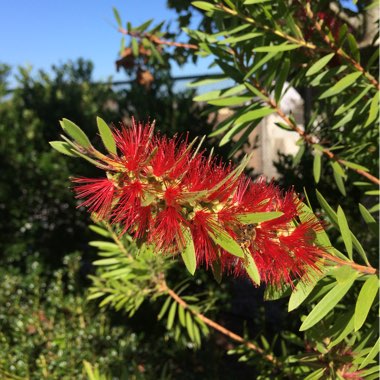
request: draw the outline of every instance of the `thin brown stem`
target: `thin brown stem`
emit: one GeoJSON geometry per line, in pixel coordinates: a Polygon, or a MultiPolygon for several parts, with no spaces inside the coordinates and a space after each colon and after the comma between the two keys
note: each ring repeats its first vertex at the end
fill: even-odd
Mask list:
{"type": "Polygon", "coordinates": [[[327,253],[320,253],[320,256],[324,258],[341,266],[349,266],[355,270],[364,274],[377,274],[378,270],[377,269],[370,266],[363,266],[355,263],[351,261],[346,261],[335,256],[331,255],[327,253]]]}
{"type": "Polygon", "coordinates": [[[302,39],[299,39],[288,34],[280,30],[273,29],[266,25],[258,24],[256,20],[250,17],[243,15],[232,9],[227,7],[223,4],[218,4],[217,7],[230,15],[235,16],[241,19],[250,24],[254,25],[259,28],[265,31],[276,35],[292,43],[294,43],[306,48],[311,49],[317,49],[317,46],[314,44],[306,41],[302,39]]]}
{"type": "Polygon", "coordinates": [[[147,39],[153,43],[157,45],[163,45],[179,47],[187,49],[198,50],[200,46],[193,44],[183,43],[172,41],[164,40],[160,38],[155,35],[148,33],[142,33],[134,31],[129,31],[123,28],[118,28],[119,32],[125,35],[126,35],[140,39],[146,38],[147,39]]]}
{"type": "MultiPolygon", "coordinates": [[[[315,16],[311,8],[309,2],[305,8],[304,7],[306,15],[310,20],[313,24],[314,27],[318,32],[323,40],[333,52],[335,52],[337,55],[350,64],[358,71],[362,72],[363,74],[374,87],[378,90],[380,90],[380,85],[378,81],[367,71],[361,66],[361,64],[354,59],[349,55],[340,47],[335,45],[335,41],[332,40],[329,35],[325,33],[322,27],[323,23],[318,21],[315,16]]],[[[303,6],[301,3],[300,1],[301,6],[303,6]]]]}
{"type": "Polygon", "coordinates": [[[248,348],[256,352],[261,355],[265,359],[270,362],[277,367],[281,367],[281,364],[273,355],[265,353],[265,351],[253,343],[247,340],[212,320],[203,315],[192,308],[176,293],[164,283],[162,289],[168,293],[175,301],[185,309],[189,310],[192,314],[204,322],[208,326],[235,341],[244,344],[248,348]]]}
{"type": "MultiPolygon", "coordinates": [[[[308,134],[302,129],[284,113],[274,99],[272,99],[266,91],[259,85],[257,81],[253,80],[252,83],[267,99],[267,104],[276,111],[276,112],[281,118],[291,129],[299,134],[299,136],[303,138],[305,142],[312,145],[318,142],[318,138],[314,135],[308,134]]],[[[380,185],[380,180],[373,175],[363,170],[350,167],[348,168],[354,171],[358,174],[366,178],[376,185],[380,185]]],[[[345,166],[346,161],[340,158],[327,148],[323,148],[322,152],[331,159],[345,166]]]]}

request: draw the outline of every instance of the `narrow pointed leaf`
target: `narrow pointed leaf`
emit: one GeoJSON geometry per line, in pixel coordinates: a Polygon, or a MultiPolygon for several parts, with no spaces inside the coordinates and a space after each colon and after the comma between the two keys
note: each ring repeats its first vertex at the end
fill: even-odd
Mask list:
{"type": "Polygon", "coordinates": [[[288,312],[294,310],[300,306],[304,302],[315,287],[317,283],[323,276],[322,274],[318,276],[316,275],[309,279],[305,280],[301,279],[296,286],[293,291],[290,297],[288,305],[288,312]]]}
{"type": "Polygon", "coordinates": [[[317,150],[314,152],[313,167],[313,174],[315,182],[316,183],[318,184],[320,179],[321,171],[321,164],[322,154],[318,151],[317,150]]]}
{"type": "Polygon", "coordinates": [[[166,326],[169,331],[173,326],[176,313],[177,303],[175,302],[173,302],[170,308],[167,321],[167,325],[166,326]]]}
{"type": "Polygon", "coordinates": [[[375,344],[370,351],[359,367],[359,371],[360,370],[363,368],[373,360],[379,352],[380,346],[380,339],[379,337],[375,344]]]}
{"type": "Polygon", "coordinates": [[[193,275],[194,275],[196,268],[196,257],[194,244],[191,232],[189,228],[183,226],[182,231],[185,241],[185,246],[181,253],[182,258],[188,271],[193,275]]]}
{"type": "Polygon", "coordinates": [[[324,68],[333,57],[335,54],[336,53],[331,53],[323,57],[317,61],[310,67],[306,73],[306,76],[310,76],[315,74],[317,73],[324,68]]]}
{"type": "Polygon", "coordinates": [[[349,257],[352,261],[353,248],[351,234],[346,217],[345,216],[344,212],[340,206],[338,206],[337,215],[338,220],[338,224],[345,246],[349,257]]]}
{"type": "Polygon", "coordinates": [[[357,331],[361,328],[365,321],[378,292],[379,288],[379,278],[375,275],[371,275],[365,282],[362,287],[360,292],[356,303],[355,310],[354,321],[355,331],[357,331]]]}
{"type": "Polygon", "coordinates": [[[262,108],[247,112],[238,118],[235,122],[238,123],[243,123],[248,122],[265,117],[275,112],[275,110],[271,108],[267,107],[262,108]]]}
{"type": "Polygon", "coordinates": [[[333,86],[324,92],[319,96],[319,99],[324,99],[338,94],[344,90],[348,87],[354,84],[357,79],[362,75],[362,72],[355,72],[350,74],[349,74],[340,80],[333,86]]]}
{"type": "Polygon", "coordinates": [[[216,99],[208,101],[209,104],[219,106],[223,106],[227,107],[228,106],[232,106],[247,102],[253,99],[252,98],[251,96],[234,96],[236,97],[232,97],[226,98],[216,99]]]}
{"type": "Polygon", "coordinates": [[[116,148],[116,144],[112,134],[111,130],[107,124],[102,118],[98,117],[97,118],[97,124],[100,135],[103,143],[105,147],[111,154],[115,154],[117,153],[116,148]]]}
{"type": "Polygon", "coordinates": [[[248,253],[245,258],[244,264],[245,270],[246,268],[247,273],[252,280],[252,281],[258,285],[260,285],[260,274],[256,264],[251,254],[248,253]]]}
{"type": "Polygon", "coordinates": [[[310,314],[306,318],[300,327],[300,331],[304,331],[312,327],[328,314],[338,303],[344,296],[352,286],[356,278],[357,274],[355,273],[344,282],[338,283],[328,292],[312,310],[310,314]]]}
{"type": "Polygon", "coordinates": [[[226,231],[221,228],[216,228],[212,230],[214,231],[209,233],[213,241],[222,248],[233,255],[239,257],[244,257],[244,252],[242,248],[240,246],[226,231]]]}
{"type": "Polygon", "coordinates": [[[60,141],[52,141],[48,143],[52,146],[53,150],[54,149],[60,153],[64,154],[71,157],[78,157],[72,152],[72,148],[68,143],[60,141]]]}
{"type": "Polygon", "coordinates": [[[275,45],[263,46],[254,48],[253,51],[258,52],[273,52],[277,53],[285,51],[293,50],[301,47],[302,46],[297,44],[293,44],[283,43],[285,44],[275,45]]]}
{"type": "Polygon", "coordinates": [[[69,120],[64,118],[60,123],[63,130],[71,137],[80,145],[85,148],[90,148],[91,144],[88,138],[84,132],[76,124],[69,120]]]}
{"type": "Polygon", "coordinates": [[[122,26],[122,24],[120,16],[118,11],[114,6],[113,8],[113,12],[114,16],[119,28],[123,27],[122,26]]]}
{"type": "Polygon", "coordinates": [[[259,212],[255,213],[239,214],[237,216],[238,221],[245,224],[255,223],[259,223],[275,219],[283,215],[283,212],[277,211],[273,211],[275,212],[259,212]]]}
{"type": "Polygon", "coordinates": [[[373,98],[370,105],[369,115],[367,120],[365,124],[365,128],[366,127],[376,120],[379,110],[379,98],[380,94],[378,91],[375,96],[373,98]]]}

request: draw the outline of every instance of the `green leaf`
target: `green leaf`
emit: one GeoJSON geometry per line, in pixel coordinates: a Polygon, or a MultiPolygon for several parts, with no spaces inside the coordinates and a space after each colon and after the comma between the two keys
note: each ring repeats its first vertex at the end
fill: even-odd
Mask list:
{"type": "Polygon", "coordinates": [[[262,108],[247,112],[241,116],[237,118],[236,123],[243,123],[252,121],[258,119],[260,119],[271,114],[275,112],[275,110],[269,107],[264,107],[262,108]]]}
{"type": "Polygon", "coordinates": [[[340,163],[345,166],[354,169],[361,170],[367,172],[369,171],[369,169],[361,165],[351,162],[343,160],[340,160],[340,163]]]}
{"type": "Polygon", "coordinates": [[[71,121],[65,118],[60,121],[60,122],[62,129],[80,145],[85,148],[90,148],[91,144],[88,138],[84,132],[80,129],[81,128],[71,121]]]}
{"type": "Polygon", "coordinates": [[[189,83],[187,83],[186,87],[198,87],[212,84],[219,83],[219,82],[227,80],[228,78],[224,76],[219,75],[214,78],[210,77],[212,78],[204,79],[200,80],[189,83]]]}
{"type": "Polygon", "coordinates": [[[97,266],[110,266],[120,264],[120,260],[117,258],[106,258],[108,259],[104,259],[96,260],[92,263],[97,266]]]}
{"type": "Polygon", "coordinates": [[[279,71],[279,75],[276,79],[275,88],[275,99],[276,103],[278,103],[283,93],[283,89],[284,85],[289,73],[290,67],[290,59],[286,57],[279,71]]]}
{"type": "Polygon", "coordinates": [[[242,3],[245,5],[259,4],[264,3],[272,0],[246,0],[242,3]]]}
{"type": "Polygon", "coordinates": [[[71,157],[77,157],[72,151],[72,147],[67,142],[57,141],[52,141],[48,143],[52,146],[53,150],[54,149],[60,153],[64,154],[71,157]]]}
{"type": "Polygon", "coordinates": [[[312,310],[310,314],[306,318],[303,322],[300,328],[300,331],[304,331],[309,329],[317,323],[323,318],[333,309],[349,290],[353,284],[357,276],[357,273],[353,273],[345,282],[337,283],[320,301],[312,310]]]}
{"type": "Polygon", "coordinates": [[[275,286],[266,283],[266,287],[264,293],[264,300],[267,301],[272,301],[287,297],[291,294],[291,287],[289,286],[282,286],[282,288],[279,288],[275,286]]]}
{"type": "Polygon", "coordinates": [[[187,227],[182,227],[182,231],[185,241],[185,246],[182,252],[181,253],[182,258],[188,271],[193,275],[194,275],[196,268],[196,257],[194,244],[191,232],[189,228],[187,227]]]}
{"type": "Polygon", "coordinates": [[[244,261],[244,266],[246,270],[247,273],[252,280],[252,281],[258,285],[260,285],[260,276],[259,271],[253,258],[251,254],[249,253],[247,254],[246,255],[244,261]]]}
{"type": "Polygon", "coordinates": [[[114,6],[113,8],[113,12],[114,16],[119,28],[123,27],[122,26],[122,24],[120,16],[118,11],[114,6]]]}
{"type": "Polygon", "coordinates": [[[330,334],[334,336],[334,340],[330,342],[327,348],[330,350],[344,339],[354,330],[354,314],[353,310],[352,310],[347,313],[344,313],[341,317],[337,319],[329,333],[330,334]]]}
{"type": "Polygon", "coordinates": [[[313,174],[316,185],[317,184],[319,183],[321,172],[321,165],[322,153],[316,150],[314,151],[313,168],[313,174]]]}
{"type": "Polygon", "coordinates": [[[348,33],[347,37],[347,41],[350,49],[351,51],[352,56],[356,62],[360,62],[360,53],[358,45],[356,40],[352,33],[348,33]]]}
{"type": "Polygon", "coordinates": [[[216,99],[208,101],[209,104],[219,106],[231,106],[247,102],[248,101],[252,100],[252,97],[250,96],[234,96],[236,97],[232,97],[226,98],[216,99]]]}
{"type": "Polygon", "coordinates": [[[222,268],[220,259],[213,261],[211,265],[212,265],[212,269],[213,275],[218,284],[220,284],[222,280],[222,268]]]}
{"type": "Polygon", "coordinates": [[[193,325],[192,316],[190,312],[186,312],[186,326],[188,334],[191,340],[194,341],[194,334],[193,325]]]}
{"type": "Polygon", "coordinates": [[[161,320],[165,314],[169,306],[172,299],[170,296],[168,296],[163,305],[161,309],[157,318],[159,320],[161,320]]]}
{"type": "Polygon", "coordinates": [[[306,299],[315,287],[318,282],[324,275],[324,274],[315,273],[313,276],[309,276],[306,278],[301,278],[300,280],[294,289],[290,297],[288,305],[288,312],[297,309],[306,299]]]}
{"type": "Polygon", "coordinates": [[[362,75],[362,72],[355,72],[350,74],[339,80],[336,84],[324,92],[319,96],[319,99],[324,99],[335,95],[338,94],[348,87],[354,84],[357,79],[362,75]]]}
{"type": "Polygon", "coordinates": [[[367,356],[363,361],[359,367],[359,370],[363,368],[372,361],[373,358],[379,353],[380,345],[380,339],[379,337],[375,344],[370,351],[367,356]]]}
{"type": "Polygon", "coordinates": [[[375,219],[370,213],[363,205],[359,203],[359,210],[362,216],[369,228],[374,234],[376,236],[377,236],[379,232],[379,228],[378,224],[375,219]]]}
{"type": "Polygon", "coordinates": [[[375,121],[379,112],[379,97],[380,93],[378,92],[376,92],[376,94],[373,98],[370,105],[369,115],[367,120],[365,124],[365,128],[366,127],[372,123],[374,121],[375,121]]]}
{"type": "Polygon", "coordinates": [[[97,118],[97,124],[100,135],[100,136],[105,147],[111,154],[115,154],[117,153],[115,140],[114,141],[113,135],[110,128],[109,128],[107,124],[102,118],[98,117],[97,118]]]}
{"type": "Polygon", "coordinates": [[[229,44],[233,44],[247,40],[251,40],[257,37],[262,36],[262,33],[258,33],[254,32],[255,33],[248,33],[240,36],[234,37],[229,37],[225,39],[218,42],[219,45],[229,44]]]}
{"type": "Polygon", "coordinates": [[[169,331],[173,326],[174,321],[176,312],[177,303],[175,302],[173,302],[170,308],[168,316],[167,324],[166,326],[169,331]]]}
{"type": "Polygon", "coordinates": [[[331,130],[336,130],[349,123],[353,118],[356,109],[351,109],[348,113],[335,124],[331,127],[330,126],[331,130]]]}
{"type": "Polygon", "coordinates": [[[338,224],[345,246],[349,257],[352,261],[353,248],[351,234],[346,217],[345,216],[344,212],[340,206],[338,206],[337,215],[338,220],[338,224]]]}
{"type": "Polygon", "coordinates": [[[301,47],[301,45],[295,44],[291,44],[286,43],[278,45],[273,45],[257,47],[252,50],[255,52],[273,52],[277,53],[285,51],[293,50],[301,47]]]}
{"type": "Polygon", "coordinates": [[[317,61],[310,67],[306,73],[306,76],[310,76],[315,74],[322,70],[328,63],[333,57],[335,54],[336,53],[331,53],[323,57],[317,61]]]}
{"type": "Polygon", "coordinates": [[[334,223],[337,227],[338,225],[338,220],[337,216],[335,212],[322,195],[317,189],[316,191],[316,195],[319,203],[328,216],[332,223],[334,223]]]}
{"type": "Polygon", "coordinates": [[[100,241],[93,241],[89,242],[89,245],[98,248],[99,250],[112,251],[119,251],[120,249],[118,245],[114,243],[110,242],[100,241]]]}
{"type": "Polygon", "coordinates": [[[261,212],[242,214],[238,214],[236,215],[237,219],[240,223],[247,224],[259,223],[264,222],[275,219],[283,215],[283,212],[278,211],[275,211],[271,212],[261,212]]]}
{"type": "Polygon", "coordinates": [[[305,376],[304,380],[317,380],[321,379],[324,375],[325,374],[326,368],[320,368],[310,373],[306,378],[305,376]]]}
{"type": "Polygon", "coordinates": [[[178,309],[178,315],[180,323],[184,328],[186,326],[185,315],[185,310],[183,306],[179,304],[178,309]]]}
{"type": "Polygon", "coordinates": [[[109,232],[107,230],[95,225],[90,225],[89,228],[96,233],[102,236],[107,238],[111,236],[109,232]]]}
{"type": "Polygon", "coordinates": [[[357,331],[361,328],[365,321],[378,292],[379,288],[379,278],[375,275],[371,275],[365,282],[362,287],[357,300],[355,308],[354,323],[355,331],[357,331]]]}
{"type": "Polygon", "coordinates": [[[212,11],[216,9],[217,9],[213,4],[203,1],[194,1],[190,4],[197,8],[207,11],[212,11]]]}
{"type": "Polygon", "coordinates": [[[197,102],[213,100],[214,99],[219,99],[221,94],[221,91],[219,90],[215,90],[217,91],[211,91],[197,96],[193,98],[193,101],[197,102]]]}
{"type": "Polygon", "coordinates": [[[148,20],[139,26],[135,28],[137,29],[135,30],[138,30],[140,32],[145,32],[146,29],[150,26],[153,21],[153,19],[150,19],[148,20]]]}
{"type": "Polygon", "coordinates": [[[334,179],[339,190],[342,194],[342,195],[346,196],[346,192],[344,182],[345,174],[344,177],[341,173],[343,172],[344,173],[341,167],[338,162],[330,162],[331,165],[333,169],[333,173],[334,179]]]}
{"type": "Polygon", "coordinates": [[[354,96],[352,96],[349,103],[343,104],[338,108],[334,114],[335,115],[337,116],[345,112],[349,109],[353,108],[357,103],[358,102],[371,90],[372,86],[367,86],[358,94],[355,93],[354,96]]]}
{"type": "Polygon", "coordinates": [[[136,38],[132,38],[131,40],[132,46],[132,52],[135,57],[138,57],[139,55],[139,49],[138,42],[136,38]]]}
{"type": "Polygon", "coordinates": [[[370,191],[366,191],[365,194],[366,195],[380,196],[380,191],[378,190],[368,190],[370,191]]]}
{"type": "Polygon", "coordinates": [[[209,234],[213,241],[218,245],[228,252],[235,256],[243,258],[244,256],[244,252],[242,248],[240,246],[228,233],[219,226],[218,228],[212,228],[213,232],[209,232],[209,234]]]}
{"type": "Polygon", "coordinates": [[[261,59],[257,62],[255,62],[253,66],[247,73],[244,77],[244,80],[246,80],[252,76],[256,71],[264,65],[270,60],[276,56],[279,52],[277,51],[266,54],[262,59],[261,59]]]}

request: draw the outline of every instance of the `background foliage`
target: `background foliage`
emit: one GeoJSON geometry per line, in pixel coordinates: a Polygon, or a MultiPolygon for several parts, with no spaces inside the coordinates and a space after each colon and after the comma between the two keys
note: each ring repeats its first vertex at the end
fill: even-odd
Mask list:
{"type": "Polygon", "coordinates": [[[123,21],[115,9],[115,19],[123,36],[119,65],[133,81],[129,87],[119,90],[92,82],[92,63],[81,60],[53,68],[51,76],[41,71],[36,77],[24,68],[19,69],[17,89],[10,93],[6,80],[10,69],[4,64],[0,71],[0,116],[2,177],[0,195],[1,262],[3,266],[0,315],[2,351],[0,358],[0,373],[6,378],[164,378],[230,378],[242,375],[265,379],[378,378],[377,273],[364,269],[378,266],[378,183],[363,173],[378,174],[378,49],[374,38],[366,43],[365,21],[354,26],[346,20],[365,19],[372,8],[368,2],[358,1],[358,12],[351,12],[338,6],[338,16],[329,6],[330,2],[228,1],[167,2],[178,14],[178,25],[157,24],[153,21],[137,27],[123,21]],[[138,119],[156,118],[159,129],[169,134],[189,132],[191,136],[210,134],[209,144],[220,148],[219,153],[231,156],[245,144],[248,133],[257,126],[264,114],[277,113],[283,118],[279,127],[295,131],[300,135],[299,152],[295,157],[280,156],[277,165],[282,187],[293,186],[306,197],[305,201],[326,223],[327,235],[319,236],[331,248],[329,252],[335,259],[317,280],[307,286],[298,285],[288,300],[291,290],[255,289],[249,281],[225,279],[219,286],[207,272],[199,271],[191,279],[178,261],[158,261],[149,249],[137,255],[138,248],[128,239],[120,241],[109,226],[87,228],[88,220],[81,209],[76,210],[68,179],[69,175],[91,175],[93,169],[78,159],[68,159],[51,150],[47,142],[59,138],[57,120],[64,117],[74,121],[100,146],[100,138],[96,136],[95,115],[100,116],[109,122],[126,121],[133,115],[138,119]],[[212,58],[211,67],[219,70],[221,75],[193,83],[190,90],[174,91],[170,71],[170,62],[196,61],[207,56],[212,58]],[[305,130],[300,130],[292,116],[281,111],[281,100],[289,83],[307,95],[305,130]],[[239,334],[244,340],[240,346],[204,323],[204,315],[239,334]],[[195,87],[218,81],[222,89],[194,98],[206,103],[205,107],[193,102],[195,87]],[[233,109],[233,117],[213,127],[209,119],[224,106],[233,109]],[[202,15],[197,31],[188,29],[195,11],[202,15]],[[96,248],[100,257],[93,263],[96,248]],[[96,239],[88,248],[87,241],[96,239]]]}

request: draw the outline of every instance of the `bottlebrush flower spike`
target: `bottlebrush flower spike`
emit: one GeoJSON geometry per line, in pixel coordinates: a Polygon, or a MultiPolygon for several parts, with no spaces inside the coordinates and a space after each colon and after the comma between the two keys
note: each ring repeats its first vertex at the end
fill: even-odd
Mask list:
{"type": "Polygon", "coordinates": [[[158,253],[181,254],[189,271],[193,274],[197,265],[211,266],[236,276],[247,275],[257,284],[261,281],[277,286],[292,282],[296,278],[300,278],[311,269],[316,269],[322,249],[313,242],[321,225],[315,221],[300,222],[300,203],[293,190],[283,194],[274,184],[267,184],[262,178],[255,182],[241,173],[250,158],[245,158],[239,166],[225,165],[193,148],[193,144],[178,138],[171,139],[154,133],[154,125],[137,123],[132,119],[132,126],[122,126],[112,132],[118,154],[103,155],[93,147],[86,148],[68,140],[68,149],[79,151],[82,156],[106,171],[107,177],[102,179],[73,179],[77,198],[84,199],[82,205],[97,214],[97,218],[119,226],[120,234],[128,233],[144,242],[154,244],[158,253]]]}

